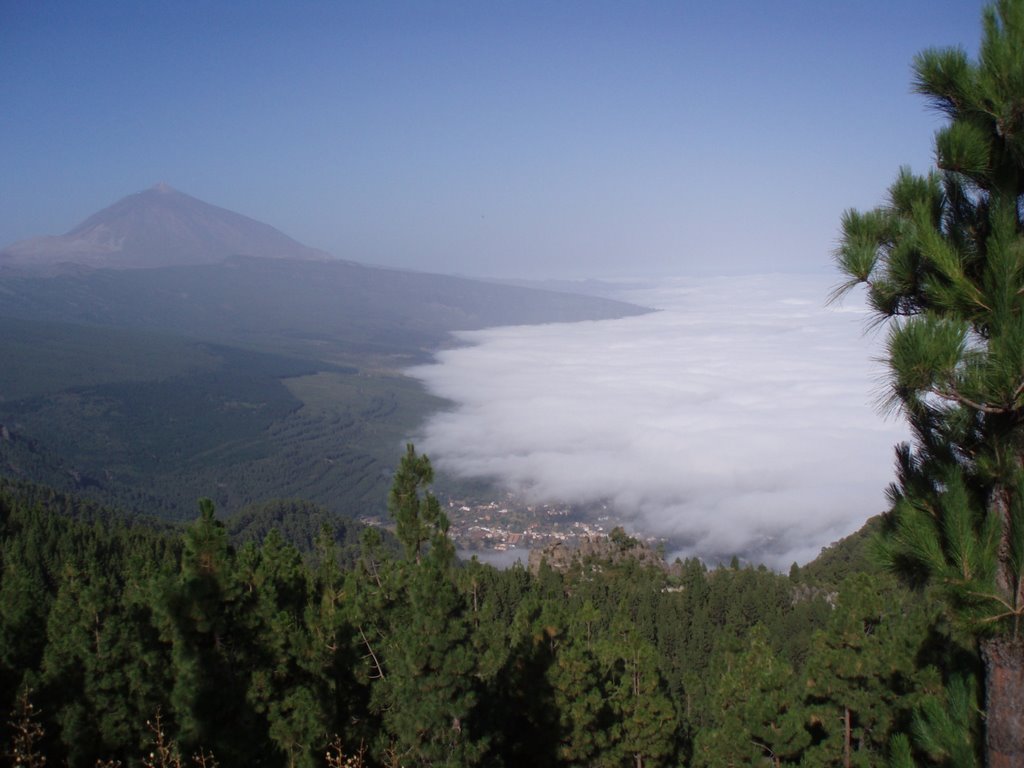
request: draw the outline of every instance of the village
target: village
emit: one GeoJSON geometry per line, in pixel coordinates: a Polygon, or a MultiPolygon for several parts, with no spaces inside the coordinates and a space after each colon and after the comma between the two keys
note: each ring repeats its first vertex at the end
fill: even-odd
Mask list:
{"type": "Polygon", "coordinates": [[[577,544],[586,538],[603,536],[619,523],[612,518],[605,506],[583,508],[566,504],[531,504],[513,494],[508,494],[502,501],[449,498],[444,504],[450,523],[449,536],[458,549],[469,552],[480,551],[507,551],[513,549],[537,549],[556,543],[577,544]]]}

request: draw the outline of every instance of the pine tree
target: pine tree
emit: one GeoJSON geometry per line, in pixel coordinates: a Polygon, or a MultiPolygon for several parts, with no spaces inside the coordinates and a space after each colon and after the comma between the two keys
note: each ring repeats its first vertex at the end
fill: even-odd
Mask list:
{"type": "Polygon", "coordinates": [[[748,647],[744,652],[731,659],[719,681],[711,700],[710,712],[711,724],[698,735],[694,749],[694,765],[712,767],[729,765],[769,765],[796,764],[811,739],[805,727],[806,713],[800,701],[801,692],[795,683],[792,669],[775,655],[768,643],[765,629],[759,625],[751,632],[748,647]]]}
{"type": "Polygon", "coordinates": [[[241,595],[234,550],[229,546],[223,524],[216,517],[212,501],[203,498],[200,502],[200,516],[186,532],[179,573],[163,586],[158,620],[165,640],[170,643],[173,681],[169,697],[178,739],[186,749],[211,748],[225,762],[241,764],[270,749],[262,724],[247,699],[247,678],[238,672],[247,668],[252,660],[247,654],[249,637],[239,630],[239,612],[237,604],[241,595]]]}
{"type": "MultiPolygon", "coordinates": [[[[500,653],[501,667],[493,676],[488,676],[479,696],[477,710],[482,730],[488,737],[488,751],[482,764],[500,766],[529,765],[539,767],[557,765],[560,742],[558,692],[553,688],[552,675],[558,643],[550,643],[551,635],[564,634],[553,626],[562,626],[567,622],[561,588],[557,592],[559,598],[542,602],[539,593],[542,589],[524,568],[517,566],[500,572],[488,567],[484,570],[494,575],[484,595],[482,632],[473,631],[472,640],[481,670],[489,674],[500,653]],[[500,651],[491,651],[482,647],[493,642],[504,646],[500,651]],[[491,606],[494,627],[486,627],[491,606]],[[499,634],[497,624],[503,625],[499,634]]],[[[559,576],[548,570],[551,578],[557,581],[559,576]]]]}
{"type": "Polygon", "coordinates": [[[240,628],[249,641],[249,683],[247,698],[256,712],[266,718],[268,735],[285,757],[288,768],[312,768],[322,746],[328,742],[330,711],[329,683],[314,665],[323,658],[314,651],[314,638],[305,620],[309,592],[308,575],[297,549],[285,543],[276,528],[270,531],[259,548],[250,543],[238,555],[241,593],[239,601],[240,628]]]}
{"type": "Polygon", "coordinates": [[[325,523],[315,542],[315,567],[310,575],[311,586],[305,611],[305,622],[310,642],[307,657],[301,662],[306,670],[316,678],[329,699],[325,710],[332,734],[348,745],[365,744],[371,734],[360,729],[367,721],[367,690],[357,680],[360,652],[349,618],[345,576],[339,565],[339,554],[334,530],[325,523]]]}
{"type": "Polygon", "coordinates": [[[919,598],[901,597],[890,577],[861,574],[847,580],[841,588],[835,610],[827,628],[814,636],[806,670],[805,698],[810,717],[820,735],[817,743],[808,751],[808,765],[872,766],[879,763],[894,732],[909,723],[911,714],[926,693],[933,693],[941,688],[937,671],[927,667],[920,669],[917,662],[932,619],[928,605],[919,598]]]}
{"type": "Polygon", "coordinates": [[[0,706],[14,705],[13,693],[34,682],[29,679],[39,667],[45,646],[47,618],[54,598],[50,586],[53,580],[47,569],[47,556],[53,549],[52,532],[46,530],[48,517],[40,509],[33,510],[0,492],[0,630],[0,691],[8,692],[0,701],[0,706]]]}
{"type": "Polygon", "coordinates": [[[396,523],[396,533],[404,548],[407,559],[420,560],[423,546],[429,541],[441,522],[443,516],[438,500],[427,489],[433,481],[433,471],[427,455],[418,455],[410,442],[395,474],[388,499],[388,509],[396,523]]]}
{"type": "Polygon", "coordinates": [[[898,449],[898,482],[891,490],[892,506],[887,537],[889,559],[898,567],[944,586],[951,609],[977,632],[987,667],[987,751],[989,766],[1024,765],[1024,635],[1024,368],[1024,120],[1024,1],[1000,0],[984,10],[980,55],[973,63],[961,49],[924,51],[915,59],[915,87],[949,122],[934,136],[938,171],[923,177],[901,170],[884,206],[866,213],[845,213],[837,262],[848,278],[835,295],[863,283],[879,322],[888,321],[887,359],[891,386],[889,404],[905,413],[913,430],[914,444],[898,449]]]}
{"type": "Polygon", "coordinates": [[[447,536],[448,521],[429,488],[433,473],[428,459],[409,445],[396,473],[388,502],[406,555],[404,562],[391,562],[379,552],[380,539],[373,531],[364,540],[364,553],[352,583],[354,597],[349,612],[357,643],[364,649],[366,683],[371,690],[370,709],[379,717],[380,735],[375,751],[382,763],[430,766],[467,766],[479,763],[486,750],[486,740],[477,728],[478,672],[466,602],[456,583],[454,574],[455,552],[447,536]]]}
{"type": "Polygon", "coordinates": [[[382,719],[398,753],[408,755],[408,761],[422,766],[470,766],[478,763],[487,745],[473,729],[478,695],[475,679],[476,664],[470,639],[465,605],[454,585],[436,541],[430,553],[419,565],[408,567],[406,594],[408,602],[407,622],[393,626],[389,644],[389,667],[385,687],[387,704],[382,719]]]}
{"type": "Polygon", "coordinates": [[[976,704],[977,696],[970,678],[955,675],[942,694],[929,696],[922,703],[914,719],[912,731],[914,743],[936,764],[956,768],[973,768],[979,765],[981,740],[978,736],[980,725],[976,704]]]}
{"type": "Polygon", "coordinates": [[[657,656],[653,647],[628,623],[619,623],[612,631],[612,640],[604,649],[606,663],[611,662],[611,673],[607,686],[612,722],[610,737],[612,753],[624,758],[621,762],[636,768],[650,768],[667,765],[675,747],[677,728],[677,719],[674,706],[665,693],[663,681],[657,667],[657,656]]]}
{"type": "Polygon", "coordinates": [[[594,764],[608,744],[608,730],[611,715],[607,702],[599,660],[583,639],[579,638],[560,648],[548,671],[547,679],[552,689],[554,704],[558,714],[558,757],[561,763],[568,766],[588,766],[594,764]]]}
{"type": "Polygon", "coordinates": [[[72,764],[91,762],[101,755],[123,752],[136,746],[132,737],[134,711],[125,700],[130,685],[123,675],[130,672],[131,659],[121,647],[124,637],[118,626],[117,605],[120,589],[109,573],[112,563],[103,564],[109,572],[99,572],[97,561],[91,561],[89,572],[70,562],[66,567],[49,620],[46,649],[43,661],[43,681],[54,689],[55,718],[59,726],[61,738],[68,748],[68,760],[72,764]]]}

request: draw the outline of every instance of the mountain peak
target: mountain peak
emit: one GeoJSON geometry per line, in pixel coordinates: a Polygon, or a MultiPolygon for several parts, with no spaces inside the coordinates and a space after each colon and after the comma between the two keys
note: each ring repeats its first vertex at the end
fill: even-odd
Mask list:
{"type": "Polygon", "coordinates": [[[235,256],[323,261],[332,258],[327,253],[301,244],[269,225],[204,202],[174,189],[163,181],[146,190],[126,197],[90,217],[64,235],[43,237],[18,242],[0,250],[0,268],[51,270],[58,265],[72,264],[93,268],[113,268],[118,269],[213,264],[235,256]]]}

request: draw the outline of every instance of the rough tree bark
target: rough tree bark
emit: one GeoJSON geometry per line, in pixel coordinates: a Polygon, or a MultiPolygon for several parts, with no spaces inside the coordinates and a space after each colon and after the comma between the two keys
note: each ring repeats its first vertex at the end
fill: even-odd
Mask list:
{"type": "Polygon", "coordinates": [[[982,641],[981,648],[986,670],[986,751],[988,768],[1021,768],[1024,764],[1024,640],[1007,637],[997,637],[982,641]]]}

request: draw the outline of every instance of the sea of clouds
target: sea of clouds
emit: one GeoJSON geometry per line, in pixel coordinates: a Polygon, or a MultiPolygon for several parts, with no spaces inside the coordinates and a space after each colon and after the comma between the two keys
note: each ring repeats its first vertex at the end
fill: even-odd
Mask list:
{"type": "Polygon", "coordinates": [[[834,277],[777,275],[719,278],[682,278],[623,288],[620,297],[660,311],[620,320],[498,328],[457,334],[465,346],[438,353],[435,363],[410,370],[433,393],[454,403],[427,421],[417,442],[440,470],[460,477],[491,478],[537,502],[607,503],[636,533],[667,538],[671,556],[698,556],[713,564],[735,555],[781,569],[813,559],[824,546],[853,531],[885,508],[884,491],[893,476],[893,445],[907,437],[900,419],[880,416],[875,405],[884,387],[884,365],[877,360],[885,332],[866,333],[868,314],[857,295],[830,307],[825,302],[834,277]]]}

